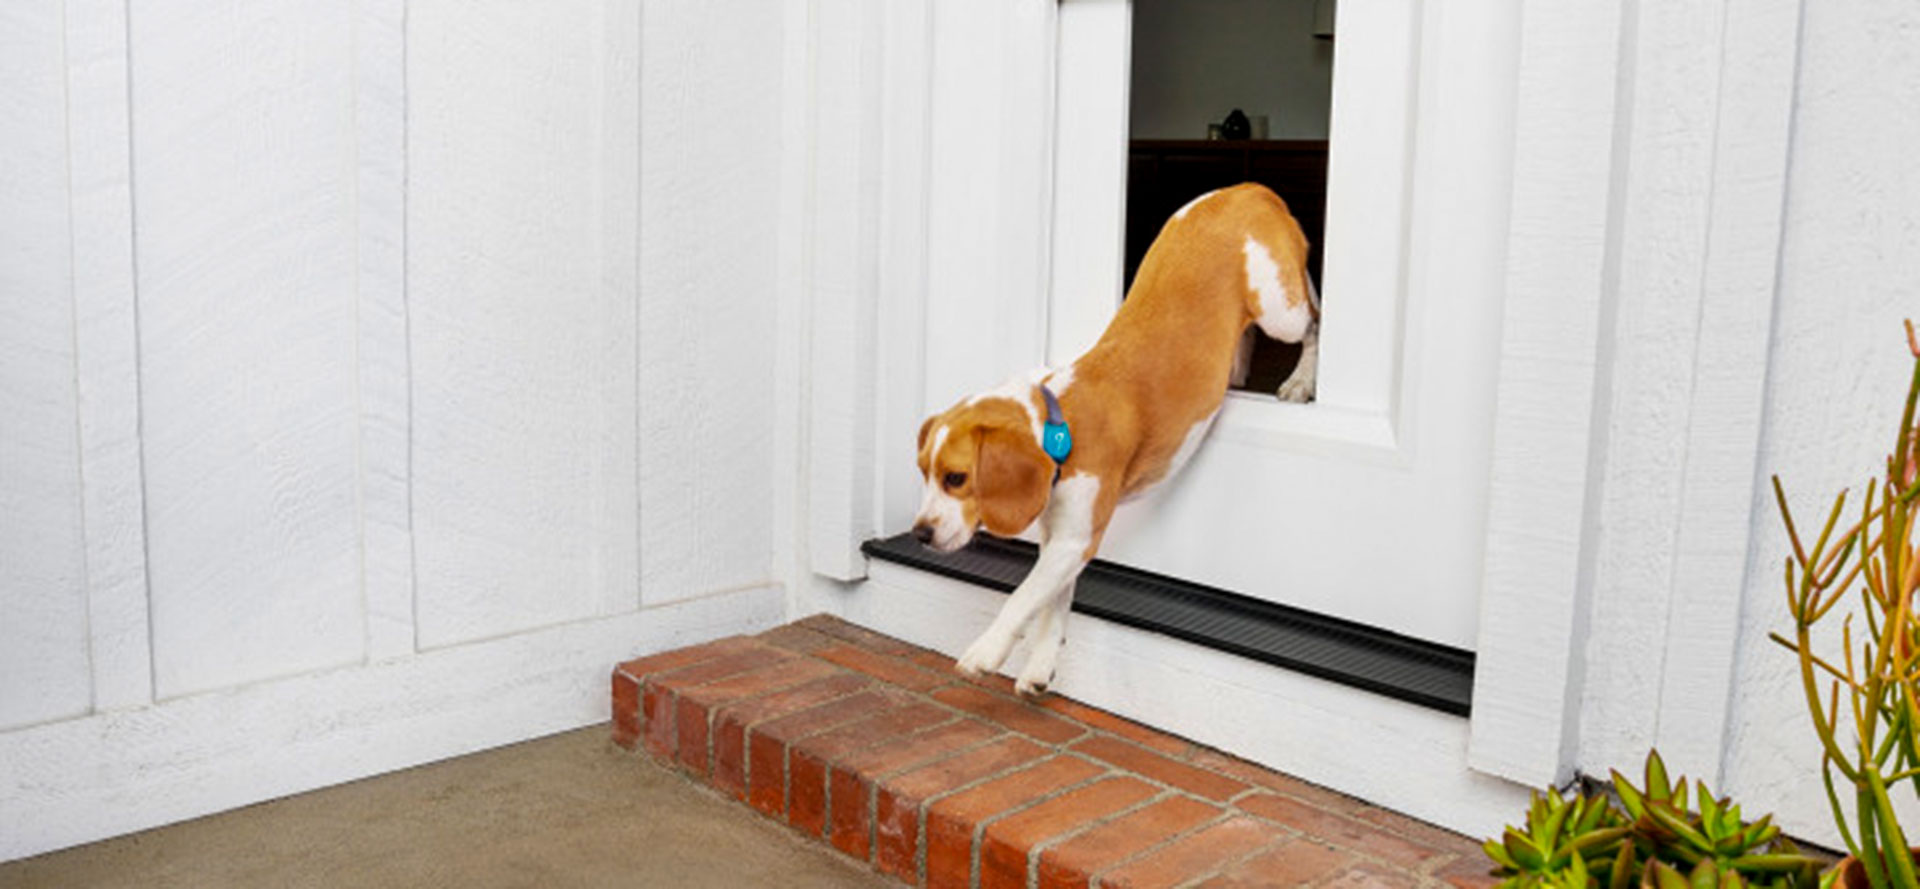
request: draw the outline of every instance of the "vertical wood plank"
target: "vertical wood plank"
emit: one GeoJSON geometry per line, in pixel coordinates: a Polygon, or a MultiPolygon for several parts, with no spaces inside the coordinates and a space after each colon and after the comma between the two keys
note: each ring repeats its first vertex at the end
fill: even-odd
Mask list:
{"type": "Polygon", "coordinates": [[[69,0],[67,26],[74,268],[80,421],[87,546],[87,576],[95,709],[112,710],[149,704],[154,695],[150,631],[145,499],[140,437],[140,382],[134,260],[127,6],[120,0],[69,0]]]}
{"type": "Polygon", "coordinates": [[[366,650],[356,496],[354,142],[352,7],[321,0],[232,0],[190,7],[136,1],[130,7],[132,142],[142,413],[156,689],[164,697],[358,662],[366,650]]]}
{"type": "Polygon", "coordinates": [[[880,111],[885,133],[881,146],[880,263],[877,331],[878,367],[873,446],[879,480],[873,512],[880,532],[907,527],[917,507],[921,481],[916,465],[913,432],[928,409],[923,402],[928,239],[928,195],[932,180],[930,162],[932,0],[891,0],[883,4],[884,24],[880,111]]]}
{"type": "Polygon", "coordinates": [[[356,178],[359,426],[362,559],[361,576],[366,602],[367,657],[376,660],[405,656],[415,650],[409,447],[410,405],[405,278],[405,41],[404,4],[395,0],[357,0],[354,12],[356,178]]]}
{"type": "MultiPolygon", "coordinates": [[[[1608,295],[1614,318],[1607,386],[1624,396],[1611,401],[1601,419],[1609,435],[1597,507],[1599,533],[1592,561],[1589,631],[1580,646],[1589,654],[1581,711],[1581,764],[1605,768],[1639,762],[1654,739],[1660,716],[1659,696],[1664,674],[1680,665],[1666,663],[1660,642],[1677,597],[1714,594],[1674,587],[1683,491],[1693,460],[1688,441],[1702,316],[1701,302],[1713,181],[1713,131],[1720,84],[1721,4],[1716,0],[1641,5],[1629,19],[1622,49],[1632,73],[1621,86],[1617,283],[1608,295]]],[[[1661,748],[1669,763],[1686,774],[1708,777],[1704,761],[1661,748]]]]}
{"type": "Polygon", "coordinates": [[[0,729],[86,713],[90,702],[79,449],[76,430],[75,346],[67,160],[69,123],[65,103],[66,66],[62,3],[12,4],[0,10],[0,121],[0,211],[0,729]]]}
{"type": "Polygon", "coordinates": [[[818,47],[812,79],[817,96],[813,129],[811,286],[809,320],[811,409],[809,419],[809,553],[813,572],[846,582],[863,578],[867,568],[857,546],[876,529],[871,491],[877,390],[875,374],[880,196],[881,7],[867,0],[821,0],[814,30],[818,47]]]}
{"type": "Polygon", "coordinates": [[[786,282],[777,273],[783,234],[779,214],[783,152],[805,157],[806,147],[783,141],[783,12],[761,3],[714,3],[703,0],[649,0],[642,24],[641,166],[640,351],[641,500],[642,600],[649,607],[723,589],[759,583],[772,576],[772,519],[769,514],[774,468],[775,389],[782,384],[774,363],[779,290],[786,282]]]}
{"type": "Polygon", "coordinates": [[[1656,745],[1675,763],[1722,787],[1745,582],[1753,523],[1771,520],[1759,456],[1787,184],[1801,0],[1725,3],[1711,190],[1713,206],[1706,236],[1698,340],[1693,371],[1693,408],[1687,433],[1687,467],[1682,493],[1656,745]]]}
{"type": "Polygon", "coordinates": [[[1071,361],[1097,340],[1118,307],[1123,287],[1125,205],[1128,180],[1129,92],[1132,11],[1128,0],[1068,0],[1059,9],[1058,96],[1075,98],[1059,103],[1053,178],[1054,192],[1050,294],[1087,293],[1098,295],[1091,299],[1053,299],[1048,329],[1048,362],[1060,365],[1071,361]]]}
{"type": "MultiPolygon", "coordinates": [[[[406,297],[411,368],[412,497],[418,642],[428,649],[636,608],[635,299],[629,282],[636,255],[635,131],[611,109],[611,96],[635,96],[637,7],[597,0],[515,7],[484,7],[436,0],[408,5],[406,29],[407,136],[406,297]]],[[[624,115],[638,114],[630,97],[624,115]]]]}
{"type": "Polygon", "coordinates": [[[1593,455],[1602,452],[1593,420],[1606,401],[1596,376],[1603,342],[1614,163],[1615,111],[1621,11],[1607,2],[1551,3],[1528,0],[1523,11],[1512,212],[1483,587],[1469,762],[1476,770],[1530,784],[1560,781],[1571,769],[1578,711],[1579,656],[1592,528],[1593,455]]]}

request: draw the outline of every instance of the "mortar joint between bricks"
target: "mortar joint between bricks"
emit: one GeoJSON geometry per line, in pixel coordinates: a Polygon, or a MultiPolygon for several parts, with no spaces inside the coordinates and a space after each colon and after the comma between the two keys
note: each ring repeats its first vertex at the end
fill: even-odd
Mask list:
{"type": "MultiPolygon", "coordinates": [[[[1032,799],[984,817],[972,825],[972,835],[969,853],[969,873],[970,889],[978,889],[985,843],[985,832],[988,826],[1002,819],[1022,812],[1059,797],[1115,776],[1123,774],[1106,767],[1106,771],[1096,773],[1080,781],[1062,786],[1032,799]]],[[[1105,767],[1104,763],[1093,762],[1093,765],[1105,767]]]]}
{"type": "Polygon", "coordinates": [[[937,802],[1029,768],[1047,759],[1041,759],[1014,763],[970,781],[933,794],[918,802],[915,818],[916,841],[915,868],[919,885],[926,885],[928,878],[927,869],[927,815],[937,802]]]}
{"type": "MultiPolygon", "coordinates": [[[[870,843],[868,861],[878,862],[879,846],[878,838],[880,825],[879,799],[885,781],[919,769],[935,766],[1014,736],[1013,732],[1002,730],[1001,732],[969,745],[937,755],[931,759],[915,762],[873,775],[869,779],[868,798],[866,802],[867,819],[876,842],[870,843]]],[[[996,774],[1004,774],[1015,766],[996,774]]],[[[916,856],[924,851],[916,849],[916,856]]],[[[923,813],[917,817],[923,818],[923,813]]]]}
{"type": "Polygon", "coordinates": [[[1141,848],[1122,858],[1109,863],[1102,869],[1089,875],[1089,885],[1097,889],[1104,885],[1101,879],[1103,875],[1122,868],[1152,855],[1185,837],[1197,834],[1231,820],[1236,813],[1224,810],[1220,815],[1194,825],[1183,831],[1141,848]]]}
{"type": "Polygon", "coordinates": [[[1295,840],[1300,836],[1297,832],[1254,849],[1244,854],[1221,862],[1210,871],[1196,876],[1180,884],[1176,889],[1188,889],[1216,876],[1222,875],[1241,864],[1295,840]]]}
{"type": "Polygon", "coordinates": [[[1056,845],[1064,843],[1146,808],[1169,799],[1179,798],[1182,794],[1164,789],[1155,795],[1036,843],[1028,852],[1027,873],[1027,886],[1039,886],[1039,866],[1042,855],[1056,845]]]}

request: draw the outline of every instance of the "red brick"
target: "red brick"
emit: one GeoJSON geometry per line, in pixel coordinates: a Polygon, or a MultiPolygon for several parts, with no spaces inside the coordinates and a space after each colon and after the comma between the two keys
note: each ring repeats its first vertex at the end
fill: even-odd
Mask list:
{"type": "Polygon", "coordinates": [[[1253,889],[1257,887],[1292,887],[1306,885],[1360,863],[1354,855],[1308,839],[1301,838],[1289,841],[1273,849],[1259,853],[1224,872],[1199,884],[1210,889],[1253,889]]]}
{"type": "Polygon", "coordinates": [[[927,671],[902,659],[843,644],[815,652],[815,656],[838,665],[865,673],[897,686],[915,691],[926,691],[951,682],[952,677],[927,671]]]}
{"type": "Polygon", "coordinates": [[[611,677],[611,706],[614,740],[621,746],[632,750],[638,742],[641,724],[640,703],[640,681],[615,669],[611,677]]]}
{"type": "Polygon", "coordinates": [[[755,639],[764,644],[800,653],[811,653],[821,649],[841,644],[837,639],[817,632],[797,624],[788,624],[759,634],[755,639]]]}
{"type": "Polygon", "coordinates": [[[671,650],[626,661],[616,666],[616,671],[637,679],[644,679],[650,674],[676,669],[754,647],[753,643],[745,637],[734,636],[717,640],[705,644],[671,650]]]}
{"type": "Polygon", "coordinates": [[[669,761],[674,760],[678,747],[678,736],[674,721],[674,696],[671,692],[651,682],[642,686],[643,742],[647,750],[656,757],[669,761]]]}
{"type": "Polygon", "coordinates": [[[788,791],[787,822],[809,837],[821,837],[825,831],[827,807],[826,765],[819,759],[809,755],[796,747],[789,750],[787,761],[788,791]]]}
{"type": "Polygon", "coordinates": [[[709,710],[705,705],[681,694],[676,700],[675,717],[678,734],[678,761],[697,775],[705,775],[708,763],[709,710]]]}
{"type": "Polygon", "coordinates": [[[809,617],[795,623],[795,625],[830,636],[880,654],[897,655],[906,655],[918,649],[906,643],[829,615],[822,614],[809,617]]]}
{"type": "Polygon", "coordinates": [[[1035,848],[1055,838],[1115,814],[1156,795],[1160,791],[1150,784],[1128,777],[1112,777],[1068,792],[992,822],[985,827],[980,850],[980,889],[1023,889],[1028,885],[1030,852],[1035,848]]]}
{"type": "Polygon", "coordinates": [[[827,836],[830,843],[843,853],[863,861],[869,858],[872,842],[871,784],[857,773],[839,770],[831,770],[828,779],[828,803],[827,836]]]}
{"type": "Polygon", "coordinates": [[[648,685],[657,683],[677,691],[722,679],[782,661],[797,658],[792,652],[753,645],[738,652],[702,661],[691,665],[652,674],[647,679],[648,685]]]}
{"type": "Polygon", "coordinates": [[[1099,886],[1129,889],[1148,889],[1152,887],[1172,887],[1208,875],[1241,858],[1284,839],[1286,835],[1277,828],[1247,817],[1235,817],[1184,836],[1165,846],[1119,867],[1096,875],[1099,886]]]}
{"type": "Polygon", "coordinates": [[[882,781],[877,791],[876,814],[875,862],[882,871],[910,882],[917,882],[917,861],[920,838],[920,810],[926,800],[1021,764],[1029,763],[1046,754],[1045,749],[1022,737],[1006,736],[985,745],[882,781]]]}
{"type": "Polygon", "coordinates": [[[1492,875],[1493,865],[1481,851],[1477,850],[1469,855],[1462,855],[1434,872],[1435,877],[1455,889],[1489,889],[1498,885],[1502,880],[1492,875]]]}
{"type": "Polygon", "coordinates": [[[683,689],[680,695],[700,701],[710,707],[773,692],[840,674],[845,671],[831,665],[807,657],[782,661],[698,686],[683,689]]]}
{"type": "Polygon", "coordinates": [[[1418,867],[1445,854],[1354,819],[1326,811],[1283,795],[1259,793],[1240,800],[1235,804],[1243,811],[1278,822],[1313,837],[1345,848],[1365,851],[1369,855],[1403,867],[1418,867]]]}
{"type": "Polygon", "coordinates": [[[928,808],[925,821],[926,872],[928,889],[970,886],[975,834],[978,825],[999,815],[1100,774],[1101,767],[1075,757],[1057,756],[937,801],[928,808]]]}
{"type": "Polygon", "coordinates": [[[1220,752],[1204,748],[1195,752],[1189,760],[1192,764],[1219,772],[1247,783],[1291,796],[1328,811],[1346,814],[1354,813],[1366,807],[1362,801],[1340,793],[1220,752]]]}
{"type": "Polygon", "coordinates": [[[1360,862],[1340,875],[1321,885],[1326,889],[1413,889],[1421,884],[1420,878],[1412,874],[1392,869],[1369,862],[1360,862]]]}
{"type": "Polygon", "coordinates": [[[986,741],[1000,731],[974,720],[959,720],[912,735],[849,753],[830,769],[830,782],[828,831],[830,841],[848,855],[865,860],[871,845],[874,779],[949,755],[986,741]]]}
{"type": "Polygon", "coordinates": [[[1164,783],[1216,801],[1224,801],[1248,789],[1247,785],[1239,781],[1183,763],[1112,737],[1095,735],[1073,746],[1074,750],[1104,761],[1125,770],[1133,771],[1164,783]]]}
{"type": "Polygon", "coordinates": [[[913,735],[883,741],[878,744],[850,752],[839,758],[836,768],[874,778],[884,777],[966,749],[1003,734],[999,728],[975,720],[962,718],[913,735]]]}
{"type": "Polygon", "coordinates": [[[748,732],[748,802],[762,813],[782,818],[788,811],[788,745],[793,741],[899,706],[898,697],[879,691],[865,691],[826,702],[802,711],[756,724],[748,732]]]}
{"type": "Polygon", "coordinates": [[[1083,735],[1086,731],[1083,727],[1042,710],[1025,702],[965,685],[937,689],[931,696],[939,701],[990,720],[1047,743],[1060,744],[1083,735]]]}
{"type": "Polygon", "coordinates": [[[1440,852],[1473,857],[1479,859],[1483,854],[1481,841],[1399,813],[1369,805],[1352,812],[1353,817],[1370,825],[1379,828],[1440,852]]]}
{"type": "Polygon", "coordinates": [[[1224,808],[1176,795],[1154,803],[1043,850],[1039,860],[1038,885],[1044,889],[1086,889],[1092,874],[1122,862],[1145,850],[1172,839],[1223,814],[1224,808]]]}
{"type": "Polygon", "coordinates": [[[740,799],[746,798],[748,757],[746,747],[746,728],[755,723],[801,711],[829,700],[847,695],[866,687],[869,683],[868,678],[855,674],[841,673],[821,680],[764,696],[731,703],[718,711],[713,720],[714,785],[740,799]]]}
{"type": "Polygon", "coordinates": [[[795,742],[788,755],[789,823],[806,833],[819,836],[827,825],[826,784],[830,766],[852,752],[953,719],[951,713],[916,701],[795,742]]]}
{"type": "Polygon", "coordinates": [[[826,763],[837,763],[844,757],[864,748],[895,741],[905,736],[955,719],[952,713],[926,703],[915,701],[892,708],[804,739],[796,743],[796,750],[802,750],[826,763]]]}
{"type": "Polygon", "coordinates": [[[1094,729],[1111,733],[1172,756],[1187,756],[1196,746],[1188,741],[1058,695],[1049,695],[1037,702],[1040,707],[1066,717],[1094,729]]]}

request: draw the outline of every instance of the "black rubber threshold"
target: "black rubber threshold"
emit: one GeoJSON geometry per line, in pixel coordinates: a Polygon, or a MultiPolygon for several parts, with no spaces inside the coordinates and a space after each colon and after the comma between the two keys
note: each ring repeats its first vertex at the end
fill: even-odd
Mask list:
{"type": "MultiPolygon", "coordinates": [[[[1096,559],[1082,574],[1076,586],[1073,610],[1452,714],[1469,715],[1475,658],[1471,652],[1096,559]]],[[[1008,593],[1025,577],[1035,560],[1036,548],[1031,543],[978,536],[967,548],[945,555],[923,546],[909,534],[867,541],[861,549],[870,557],[1008,593]]]]}

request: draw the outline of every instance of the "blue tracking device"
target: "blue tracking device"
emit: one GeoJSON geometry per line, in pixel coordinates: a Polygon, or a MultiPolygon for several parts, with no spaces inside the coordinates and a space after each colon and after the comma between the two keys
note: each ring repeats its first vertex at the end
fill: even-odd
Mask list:
{"type": "Polygon", "coordinates": [[[1070,431],[1065,421],[1057,398],[1051,390],[1044,385],[1040,386],[1047,409],[1047,418],[1042,431],[1042,449],[1058,464],[1063,463],[1072,451],[1072,439],[1070,431]]]}

